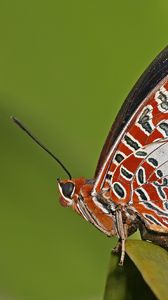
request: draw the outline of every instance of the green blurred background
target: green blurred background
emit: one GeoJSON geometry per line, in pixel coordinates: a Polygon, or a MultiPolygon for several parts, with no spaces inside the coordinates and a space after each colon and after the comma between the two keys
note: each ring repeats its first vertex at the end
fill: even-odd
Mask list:
{"type": "Polygon", "coordinates": [[[168,42],[168,23],[167,19],[168,3],[164,1],[102,1],[96,0],[74,1],[36,1],[7,0],[0,3],[0,130],[1,143],[0,152],[1,161],[0,242],[0,300],[37,299],[35,300],[59,299],[100,300],[102,298],[110,251],[117,239],[109,239],[89,224],[76,215],[69,209],[63,209],[58,202],[58,192],[56,186],[56,177],[65,178],[65,173],[39,148],[9,120],[10,115],[17,116],[51,149],[58,155],[70,170],[74,177],[84,176],[92,178],[103,142],[121,104],[132,86],[150,62],[168,42]]]}

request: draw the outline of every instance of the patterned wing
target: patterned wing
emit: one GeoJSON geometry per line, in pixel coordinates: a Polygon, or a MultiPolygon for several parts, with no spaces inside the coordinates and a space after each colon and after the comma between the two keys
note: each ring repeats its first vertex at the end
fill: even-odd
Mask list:
{"type": "Polygon", "coordinates": [[[112,177],[118,165],[127,157],[139,149],[153,142],[168,136],[168,60],[168,46],[160,54],[149,67],[141,77],[127,98],[120,111],[108,136],[102,151],[95,174],[96,176],[96,181],[94,187],[94,192],[99,192],[108,185],[108,176],[112,177]]]}
{"type": "Polygon", "coordinates": [[[145,221],[147,226],[151,229],[158,231],[158,227],[162,228],[165,231],[168,227],[168,138],[165,138],[139,149],[127,157],[120,163],[118,165],[113,174],[112,178],[108,178],[106,181],[111,187],[111,191],[110,198],[116,203],[130,205],[145,221]]]}
{"type": "Polygon", "coordinates": [[[132,197],[133,207],[140,213],[141,217],[146,220],[146,224],[152,229],[159,227],[168,229],[168,139],[149,145],[146,152],[149,152],[150,148],[152,151],[145,158],[137,169],[135,173],[134,178],[132,182],[132,189],[133,193],[132,197]]]}
{"type": "Polygon", "coordinates": [[[168,48],[166,48],[155,60],[140,79],[135,87],[128,97],[121,110],[110,132],[100,157],[97,169],[97,176],[93,192],[98,193],[104,190],[110,191],[110,199],[117,204],[130,205],[143,219],[149,228],[158,231],[163,229],[168,231],[168,135],[168,48]],[[149,79],[149,83],[145,83],[145,79],[149,79]],[[140,91],[135,90],[138,85],[140,91]]]}

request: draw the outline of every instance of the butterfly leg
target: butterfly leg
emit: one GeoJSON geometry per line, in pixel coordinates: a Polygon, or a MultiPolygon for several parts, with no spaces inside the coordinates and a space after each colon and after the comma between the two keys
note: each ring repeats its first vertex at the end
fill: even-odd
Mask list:
{"type": "Polygon", "coordinates": [[[112,253],[117,254],[121,252],[121,239],[119,238],[117,243],[115,247],[112,249],[112,253]]]}
{"type": "Polygon", "coordinates": [[[119,265],[121,265],[122,266],[124,261],[125,253],[125,243],[127,236],[127,224],[124,224],[123,221],[121,208],[118,208],[116,211],[116,219],[117,231],[120,238],[119,239],[120,246],[118,247],[121,247],[121,255],[119,265]]]}

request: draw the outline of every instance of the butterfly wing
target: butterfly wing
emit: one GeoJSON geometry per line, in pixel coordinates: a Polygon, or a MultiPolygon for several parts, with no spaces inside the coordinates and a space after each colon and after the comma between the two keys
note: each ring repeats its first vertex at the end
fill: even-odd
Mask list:
{"type": "Polygon", "coordinates": [[[168,231],[168,140],[167,138],[155,143],[148,145],[145,150],[148,153],[139,166],[136,171],[133,178],[132,183],[132,197],[133,207],[140,213],[141,217],[145,220],[146,224],[149,228],[157,231],[159,227],[166,231],[166,228],[168,231]]]}
{"type": "Polygon", "coordinates": [[[168,110],[167,103],[168,91],[168,47],[166,47],[156,58],[151,64],[140,78],[126,99],[109,133],[99,159],[95,174],[96,180],[94,188],[94,191],[99,192],[104,186],[106,177],[110,171],[110,176],[112,176],[118,164],[126,157],[140,148],[146,145],[166,136],[168,132],[167,128],[168,110]]]}
{"type": "Polygon", "coordinates": [[[158,231],[168,231],[168,138],[164,138],[152,143],[151,143],[144,147],[139,149],[127,157],[118,165],[113,174],[113,177],[106,180],[111,188],[111,198],[114,202],[119,204],[124,203],[138,213],[140,217],[144,220],[146,224],[150,229],[158,231]]]}

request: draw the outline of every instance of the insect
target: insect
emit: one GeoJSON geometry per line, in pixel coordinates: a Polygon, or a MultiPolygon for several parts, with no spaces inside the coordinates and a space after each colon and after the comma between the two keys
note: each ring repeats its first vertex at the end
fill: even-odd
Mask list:
{"type": "Polygon", "coordinates": [[[13,120],[25,131],[61,165],[67,174],[69,178],[65,180],[58,180],[58,187],[61,195],[60,202],[64,207],[71,206],[78,214],[91,223],[101,231],[108,236],[117,236],[119,240],[117,250],[121,251],[120,264],[123,264],[125,252],[125,242],[127,237],[139,229],[141,234],[142,239],[151,241],[165,248],[168,248],[168,47],[166,47],[155,59],[150,65],[137,82],[123,104],[109,133],[101,153],[93,179],[78,178],[74,180],[64,165],[23,126],[14,116],[13,120]]]}

